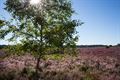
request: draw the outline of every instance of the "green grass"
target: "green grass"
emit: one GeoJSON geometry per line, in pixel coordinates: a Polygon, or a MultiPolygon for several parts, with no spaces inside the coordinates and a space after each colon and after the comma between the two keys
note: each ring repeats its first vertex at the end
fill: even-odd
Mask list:
{"type": "Polygon", "coordinates": [[[46,60],[50,59],[55,60],[60,60],[64,58],[65,56],[65,54],[52,54],[48,55],[44,55],[44,59],[46,60]]]}

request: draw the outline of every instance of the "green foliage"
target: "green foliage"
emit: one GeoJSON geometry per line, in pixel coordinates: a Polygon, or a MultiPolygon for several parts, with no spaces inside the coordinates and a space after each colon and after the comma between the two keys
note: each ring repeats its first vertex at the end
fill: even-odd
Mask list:
{"type": "Polygon", "coordinates": [[[7,45],[0,45],[0,49],[4,49],[6,46],[7,45]]]}
{"type": "Polygon", "coordinates": [[[53,60],[60,60],[64,58],[65,54],[49,54],[51,55],[46,55],[45,54],[44,59],[47,59],[50,60],[48,59],[53,60]]]}
{"type": "Polygon", "coordinates": [[[25,49],[31,51],[36,52],[40,52],[40,48],[39,48],[42,44],[42,50],[47,47],[59,47],[57,48],[71,47],[75,46],[75,42],[79,39],[78,38],[77,36],[73,37],[73,35],[77,33],[76,30],[76,26],[78,26],[84,24],[76,20],[72,20],[71,17],[74,12],[72,9],[72,6],[71,1],[67,0],[50,0],[52,1],[44,0],[41,4],[41,5],[42,8],[29,4],[29,0],[21,2],[20,0],[15,1],[13,0],[7,0],[5,4],[6,7],[5,10],[12,14],[14,20],[15,18],[16,22],[16,25],[12,25],[12,24],[8,22],[6,22],[10,24],[5,24],[8,26],[7,29],[1,30],[1,38],[4,38],[7,34],[11,33],[13,34],[11,38],[9,39],[10,41],[15,40],[18,38],[20,38],[23,46],[28,49],[25,49]],[[42,5],[43,4],[47,5],[46,6],[42,5]]]}
{"type": "Polygon", "coordinates": [[[0,20],[0,27],[4,26],[5,24],[6,23],[2,20],[0,20]]]}
{"type": "Polygon", "coordinates": [[[16,44],[18,45],[10,45],[5,47],[4,50],[5,52],[6,50],[6,52],[9,56],[12,55],[19,55],[17,56],[24,55],[26,53],[23,49],[22,45],[20,44],[16,44]]]}

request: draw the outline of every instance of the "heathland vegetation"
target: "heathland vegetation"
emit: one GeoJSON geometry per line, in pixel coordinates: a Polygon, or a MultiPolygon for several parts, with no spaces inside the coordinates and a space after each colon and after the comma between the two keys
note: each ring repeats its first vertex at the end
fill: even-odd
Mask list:
{"type": "Polygon", "coordinates": [[[0,80],[120,80],[120,49],[119,44],[116,46],[95,45],[89,46],[76,46],[76,43],[78,39],[76,28],[78,26],[80,26],[84,23],[80,21],[72,19],[72,16],[75,12],[72,7],[72,5],[71,0],[35,0],[38,2],[34,2],[33,0],[6,0],[4,9],[10,13],[13,19],[7,20],[4,19],[0,20],[0,39],[6,39],[7,34],[11,36],[7,37],[7,40],[14,43],[14,45],[6,45],[8,46],[2,45],[0,47],[0,80]]]}

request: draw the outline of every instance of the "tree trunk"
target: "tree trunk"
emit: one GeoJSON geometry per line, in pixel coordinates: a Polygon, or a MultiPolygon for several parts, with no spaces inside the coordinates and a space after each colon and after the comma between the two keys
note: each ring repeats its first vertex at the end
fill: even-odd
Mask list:
{"type": "Polygon", "coordinates": [[[39,65],[41,56],[40,58],[40,55],[37,59],[36,70],[36,74],[38,74],[38,71],[41,71],[43,70],[40,70],[40,66],[39,65]]]}
{"type": "Polygon", "coordinates": [[[40,37],[40,42],[39,47],[41,48],[38,48],[38,51],[39,55],[37,59],[36,70],[36,79],[34,80],[39,80],[39,73],[37,72],[41,71],[42,73],[42,70],[39,65],[40,61],[41,57],[42,59],[43,49],[43,33],[42,32],[43,28],[41,24],[40,35],[41,39],[40,37]]]}

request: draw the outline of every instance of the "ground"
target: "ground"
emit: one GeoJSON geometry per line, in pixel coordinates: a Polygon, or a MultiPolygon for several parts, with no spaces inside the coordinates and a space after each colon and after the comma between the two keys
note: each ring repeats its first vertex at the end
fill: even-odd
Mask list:
{"type": "MultiPolygon", "coordinates": [[[[59,59],[52,59],[50,58],[45,60],[41,59],[40,66],[42,69],[43,70],[39,73],[40,75],[40,80],[120,80],[120,47],[95,47],[89,48],[89,47],[87,48],[78,48],[77,51],[78,52],[77,56],[72,56],[61,54],[63,57],[59,59]]],[[[31,55],[30,55],[26,54],[28,55],[18,56],[10,56],[0,60],[0,80],[32,80],[34,80],[30,77],[33,76],[33,72],[36,70],[34,68],[36,63],[36,59],[31,55]],[[10,76],[10,79],[9,78],[10,76]]],[[[1,51],[0,54],[4,55],[4,51],[1,51]]]]}

